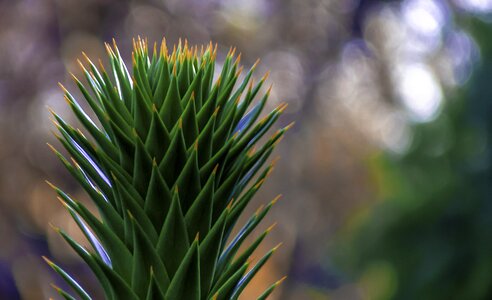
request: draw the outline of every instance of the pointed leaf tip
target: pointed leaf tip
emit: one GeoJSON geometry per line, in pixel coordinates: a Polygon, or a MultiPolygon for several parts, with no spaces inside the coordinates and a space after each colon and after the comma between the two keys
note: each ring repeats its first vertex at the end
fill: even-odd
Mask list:
{"type": "Polygon", "coordinates": [[[61,82],[58,82],[58,86],[64,91],[62,92],[68,93],[68,91],[61,82]]]}
{"type": "Polygon", "coordinates": [[[285,102],[281,104],[276,108],[277,112],[282,113],[283,113],[288,106],[288,104],[289,103],[285,102]]]}
{"type": "Polygon", "coordinates": [[[47,264],[51,266],[55,264],[49,259],[45,256],[43,254],[42,258],[47,264]]]}
{"type": "Polygon", "coordinates": [[[295,121],[292,122],[282,129],[284,129],[284,131],[286,131],[290,129],[295,125],[295,121]]]}
{"type": "Polygon", "coordinates": [[[279,285],[284,281],[286,280],[288,276],[283,276],[282,278],[275,283],[275,285],[279,285]]]}
{"type": "Polygon", "coordinates": [[[279,199],[280,199],[284,196],[281,194],[277,195],[271,202],[271,205],[273,205],[277,203],[279,199]]]}
{"type": "Polygon", "coordinates": [[[278,243],[274,248],[273,247],[271,251],[273,254],[273,252],[277,251],[277,249],[281,247],[283,244],[283,242],[278,243]]]}
{"type": "Polygon", "coordinates": [[[52,230],[56,231],[54,232],[60,233],[61,229],[53,224],[54,223],[50,222],[48,224],[52,230]]]}
{"type": "Polygon", "coordinates": [[[277,223],[278,222],[274,222],[271,226],[267,228],[265,232],[269,233],[270,232],[276,227],[277,223]]]}
{"type": "Polygon", "coordinates": [[[50,187],[56,191],[57,190],[59,189],[53,184],[49,181],[47,180],[46,180],[45,181],[50,187]]]}
{"type": "Polygon", "coordinates": [[[253,70],[257,67],[260,62],[260,58],[258,58],[253,65],[251,69],[253,69],[253,70]]]}

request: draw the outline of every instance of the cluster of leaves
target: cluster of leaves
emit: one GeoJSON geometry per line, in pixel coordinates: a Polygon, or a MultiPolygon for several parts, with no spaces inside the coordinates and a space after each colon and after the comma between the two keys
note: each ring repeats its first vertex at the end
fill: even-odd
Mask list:
{"type": "MultiPolygon", "coordinates": [[[[97,208],[100,217],[96,217],[86,206],[53,185],[59,197],[92,246],[92,250],[86,249],[60,229],[56,229],[92,270],[100,283],[107,299],[237,299],[252,278],[271,256],[276,246],[250,267],[250,257],[267,235],[271,227],[261,234],[240,253],[239,248],[268,212],[277,199],[258,209],[233,236],[233,230],[241,214],[273,168],[273,164],[263,167],[288,127],[278,130],[257,148],[258,141],[265,135],[280,116],[286,105],[281,105],[259,120],[270,91],[254,102],[267,76],[255,84],[252,78],[256,63],[238,84],[242,69],[239,65],[240,57],[231,49],[224,62],[218,78],[214,79],[217,46],[193,47],[180,43],[169,54],[165,41],[149,55],[147,42],[140,39],[134,41],[132,76],[126,66],[116,45],[106,44],[112,75],[108,74],[101,63],[98,69],[86,56],[88,67],[80,63],[90,90],[73,75],[74,81],[97,119],[93,121],[71,93],[64,88],[66,102],[92,139],[65,121],[53,111],[54,120],[59,132],[58,139],[71,156],[72,163],[59,152],[53,149],[67,169],[86,191],[97,208]]],[[[82,299],[91,299],[90,295],[70,276],[54,263],[46,259],[82,299]]],[[[258,298],[265,299],[280,282],[276,282],[258,298]]],[[[67,292],[57,287],[58,292],[67,299],[75,299],[67,292]]]]}

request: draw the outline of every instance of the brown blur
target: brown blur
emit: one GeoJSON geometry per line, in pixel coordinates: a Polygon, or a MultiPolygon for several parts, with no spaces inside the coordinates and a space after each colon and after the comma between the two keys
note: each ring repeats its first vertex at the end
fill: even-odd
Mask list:
{"type": "Polygon", "coordinates": [[[1,288],[12,292],[10,299],[58,299],[49,283],[61,281],[40,258],[45,255],[68,267],[89,290],[97,293],[97,284],[88,270],[50,227],[50,223],[63,228],[81,240],[81,236],[45,180],[55,183],[82,200],[85,196],[47,147],[46,142],[57,145],[47,106],[52,108],[74,123],[56,83],[60,82],[74,91],[69,72],[80,74],[76,61],[84,50],[90,58],[105,60],[104,42],[115,38],[127,61],[132,38],[140,35],[158,43],[164,36],[170,45],[185,37],[192,45],[213,42],[219,44],[219,61],[233,45],[242,53],[242,63],[249,68],[259,57],[261,61],[257,79],[270,69],[269,82],[274,84],[270,103],[272,108],[285,101],[289,104],[280,126],[297,121],[276,152],[281,158],[263,191],[251,206],[250,212],[282,192],[283,196],[264,224],[265,228],[277,221],[277,226],[261,251],[282,241],[283,245],[254,282],[243,299],[254,299],[265,288],[286,274],[290,275],[271,299],[327,299],[364,299],[355,283],[343,283],[337,277],[337,272],[330,269],[327,250],[335,234],[358,207],[364,206],[376,199],[369,160],[383,150],[397,153],[404,150],[411,139],[409,123],[429,120],[438,113],[444,93],[459,83],[466,75],[454,73],[455,63],[449,57],[449,52],[438,36],[428,36],[411,26],[411,20],[403,23],[404,11],[400,4],[389,4],[378,1],[295,0],[203,1],[196,0],[142,1],[91,0],[20,0],[0,2],[0,175],[0,245],[1,288]],[[408,94],[423,85],[418,104],[408,94]]]}

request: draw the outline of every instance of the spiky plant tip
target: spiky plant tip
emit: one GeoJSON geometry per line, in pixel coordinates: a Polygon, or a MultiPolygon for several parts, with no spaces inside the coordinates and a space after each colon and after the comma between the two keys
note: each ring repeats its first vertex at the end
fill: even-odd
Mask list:
{"type": "Polygon", "coordinates": [[[47,258],[47,257],[43,255],[42,257],[45,262],[51,266],[52,264],[53,266],[53,262],[47,258]]]}
{"type": "Polygon", "coordinates": [[[48,224],[52,230],[58,233],[62,230],[61,229],[53,224],[54,223],[49,222],[48,224]]]}
{"type": "MultiPolygon", "coordinates": [[[[92,120],[72,94],[61,84],[67,103],[84,128],[84,132],[67,123],[53,112],[59,140],[71,157],[71,163],[49,144],[63,164],[91,198],[99,213],[97,217],[83,204],[54,186],[59,198],[89,241],[93,249],[85,249],[61,230],[57,230],[67,242],[87,263],[99,281],[107,299],[237,299],[251,279],[279,247],[273,248],[248,270],[251,256],[273,225],[241,253],[239,249],[265,216],[278,197],[266,206],[262,205],[242,227],[238,222],[246,207],[271,171],[273,165],[265,165],[278,142],[289,126],[273,134],[263,145],[257,146],[285,109],[284,103],[259,120],[271,91],[271,87],[257,100],[268,73],[255,84],[252,75],[258,63],[254,64],[241,82],[241,54],[236,55],[236,49],[231,47],[216,78],[215,63],[218,45],[210,43],[199,48],[180,40],[170,54],[164,38],[159,46],[155,43],[150,54],[147,39],[133,39],[132,66],[127,67],[114,40],[104,45],[110,62],[107,70],[99,59],[98,67],[83,53],[87,66],[77,60],[88,83],[83,83],[72,74],[72,78],[98,121],[92,120]]],[[[55,269],[81,298],[89,299],[88,293],[60,268],[55,269]]],[[[71,297],[67,292],[59,290],[62,296],[71,297]]],[[[271,288],[262,295],[271,293],[271,288]]]]}
{"type": "Polygon", "coordinates": [[[278,243],[274,248],[273,247],[271,251],[274,252],[278,250],[283,244],[283,242],[278,243]]]}
{"type": "Polygon", "coordinates": [[[271,202],[272,205],[275,205],[283,196],[284,195],[280,194],[276,196],[271,202]]]}
{"type": "Polygon", "coordinates": [[[268,233],[269,233],[277,226],[277,222],[274,223],[267,228],[265,232],[268,233]]]}

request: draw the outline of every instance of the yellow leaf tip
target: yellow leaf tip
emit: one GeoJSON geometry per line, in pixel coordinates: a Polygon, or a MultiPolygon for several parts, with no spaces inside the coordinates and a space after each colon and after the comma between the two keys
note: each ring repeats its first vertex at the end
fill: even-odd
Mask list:
{"type": "Polygon", "coordinates": [[[58,86],[66,93],[68,93],[68,91],[61,82],[58,82],[58,86]]]}
{"type": "Polygon", "coordinates": [[[252,69],[255,69],[260,62],[260,58],[258,58],[255,62],[252,67],[252,69]]]}
{"type": "Polygon", "coordinates": [[[47,180],[45,180],[45,184],[46,183],[52,188],[55,190],[58,190],[58,188],[53,184],[49,181],[47,180]]]}
{"type": "Polygon", "coordinates": [[[53,224],[54,223],[49,222],[48,224],[52,229],[53,230],[59,233],[61,230],[61,229],[53,224]]]}
{"type": "Polygon", "coordinates": [[[277,286],[280,285],[282,282],[286,280],[288,276],[284,276],[274,284],[277,286]]]}
{"type": "Polygon", "coordinates": [[[267,228],[266,233],[269,233],[270,232],[276,227],[277,223],[276,221],[275,224],[274,222],[271,226],[267,228]]]}
{"type": "Polygon", "coordinates": [[[275,246],[271,251],[274,252],[280,247],[283,245],[283,242],[281,242],[275,246]]]}
{"type": "Polygon", "coordinates": [[[284,128],[285,132],[286,131],[290,129],[294,126],[296,122],[294,121],[292,122],[285,127],[284,128]]]}
{"type": "Polygon", "coordinates": [[[277,111],[280,113],[283,113],[288,106],[288,103],[285,102],[281,104],[277,107],[277,111]]]}
{"type": "Polygon", "coordinates": [[[284,195],[280,194],[278,195],[271,201],[271,205],[273,205],[277,203],[283,196],[284,195]]]}

